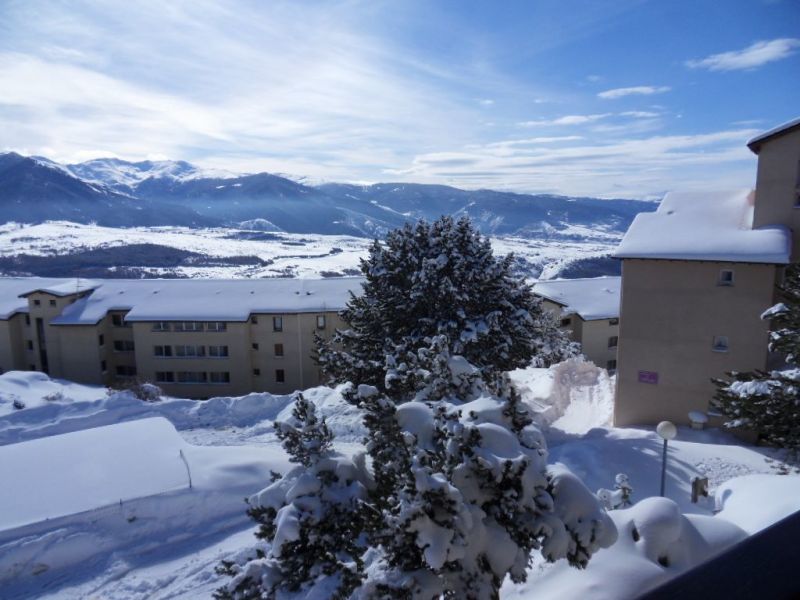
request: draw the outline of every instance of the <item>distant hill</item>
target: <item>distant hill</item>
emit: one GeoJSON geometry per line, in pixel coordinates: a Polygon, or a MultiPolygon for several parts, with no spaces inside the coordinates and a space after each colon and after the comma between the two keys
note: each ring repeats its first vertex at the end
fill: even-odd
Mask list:
{"type": "Polygon", "coordinates": [[[219,170],[202,169],[183,161],[152,161],[130,162],[114,159],[100,159],[63,166],[47,159],[0,153],[0,206],[3,220],[35,223],[55,219],[115,226],[179,225],[192,227],[227,226],[310,234],[342,234],[366,237],[380,236],[406,222],[423,218],[431,220],[445,214],[470,216],[484,233],[543,239],[590,239],[594,236],[622,235],[637,212],[654,211],[657,205],[651,202],[522,194],[484,190],[469,191],[441,185],[383,183],[366,186],[332,183],[312,187],[272,173],[241,175],[219,170]]]}

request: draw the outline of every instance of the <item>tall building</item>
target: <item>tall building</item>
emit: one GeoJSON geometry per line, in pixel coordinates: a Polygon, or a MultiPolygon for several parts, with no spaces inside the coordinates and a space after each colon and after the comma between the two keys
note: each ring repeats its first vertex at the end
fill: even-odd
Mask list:
{"type": "Polygon", "coordinates": [[[172,396],[197,398],[244,394],[254,391],[286,393],[320,384],[320,373],[313,359],[315,333],[325,338],[344,325],[337,313],[345,307],[351,292],[360,293],[361,278],[225,280],[109,280],[0,278],[0,370],[39,370],[56,377],[84,383],[120,386],[137,379],[156,383],[172,396]]]}
{"type": "Polygon", "coordinates": [[[756,191],[668,193],[656,212],[637,215],[614,255],[622,260],[622,282],[617,384],[614,420],[616,425],[651,424],[666,419],[686,424],[689,411],[707,411],[714,392],[713,377],[724,377],[726,372],[766,368],[769,323],[759,317],[774,302],[776,285],[786,264],[798,259],[800,227],[800,118],[751,140],[748,145],[759,157],[756,191]]]}

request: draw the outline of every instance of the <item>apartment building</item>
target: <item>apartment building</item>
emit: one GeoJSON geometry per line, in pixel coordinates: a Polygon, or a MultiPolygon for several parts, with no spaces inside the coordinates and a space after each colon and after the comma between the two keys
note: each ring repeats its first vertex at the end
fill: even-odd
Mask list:
{"type": "Polygon", "coordinates": [[[571,339],[581,344],[583,354],[595,364],[612,372],[617,370],[617,351],[619,331],[620,297],[621,277],[600,277],[578,279],[558,279],[537,282],[533,288],[534,294],[542,298],[544,310],[550,310],[560,322],[562,328],[570,333],[571,339]]]}
{"type": "Polygon", "coordinates": [[[637,215],[614,255],[622,261],[622,276],[617,388],[614,419],[616,425],[653,424],[665,419],[687,424],[689,411],[708,411],[715,389],[710,379],[730,372],[767,368],[768,323],[759,317],[775,300],[775,289],[785,265],[798,259],[800,219],[800,119],[752,139],[747,145],[759,156],[756,190],[667,194],[656,212],[637,215]]]}
{"type": "Polygon", "coordinates": [[[118,386],[137,379],[156,383],[172,396],[198,398],[226,395],[240,395],[255,391],[286,393],[320,384],[320,373],[313,359],[315,333],[325,338],[344,325],[337,313],[344,308],[351,294],[360,292],[361,278],[226,280],[111,280],[0,278],[0,370],[39,370],[56,377],[91,384],[118,386]]]}

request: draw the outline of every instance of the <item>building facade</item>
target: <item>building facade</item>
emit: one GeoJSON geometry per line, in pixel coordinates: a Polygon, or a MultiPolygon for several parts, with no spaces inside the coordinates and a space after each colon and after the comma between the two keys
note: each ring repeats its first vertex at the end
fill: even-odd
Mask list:
{"type": "Polygon", "coordinates": [[[581,344],[582,353],[593,363],[614,373],[617,367],[617,353],[620,318],[620,277],[597,277],[599,278],[563,279],[540,281],[533,286],[534,294],[542,298],[543,308],[551,312],[560,323],[562,329],[568,332],[572,340],[581,344]]]}
{"type": "Polygon", "coordinates": [[[69,279],[1,278],[0,289],[0,370],[40,370],[54,377],[90,384],[123,387],[133,381],[155,382],[170,396],[198,398],[244,394],[255,391],[286,393],[320,384],[322,375],[313,359],[316,335],[326,338],[345,325],[337,313],[344,308],[350,294],[360,292],[361,278],[309,280],[121,280],[93,281],[69,279]]]}
{"type": "Polygon", "coordinates": [[[769,324],[759,316],[774,303],[776,284],[780,282],[785,265],[798,259],[800,215],[800,121],[796,121],[751,140],[748,145],[759,157],[756,191],[667,194],[656,213],[638,214],[615,254],[622,262],[621,315],[618,356],[618,373],[614,419],[615,425],[654,424],[664,419],[687,424],[689,411],[708,412],[715,388],[711,380],[732,371],[748,371],[767,368],[769,324]]]}

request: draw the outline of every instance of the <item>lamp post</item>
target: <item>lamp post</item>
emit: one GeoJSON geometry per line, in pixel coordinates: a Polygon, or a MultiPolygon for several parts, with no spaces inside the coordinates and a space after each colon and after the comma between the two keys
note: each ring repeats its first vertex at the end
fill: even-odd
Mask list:
{"type": "Polygon", "coordinates": [[[660,496],[665,496],[666,467],[668,442],[676,437],[677,433],[677,428],[671,421],[662,421],[657,425],[656,432],[664,441],[663,445],[662,466],[661,479],[660,496]]]}

